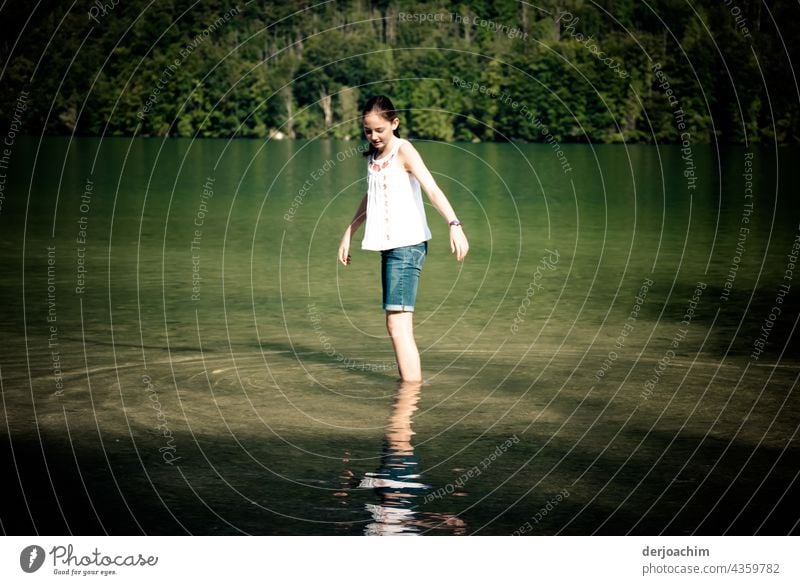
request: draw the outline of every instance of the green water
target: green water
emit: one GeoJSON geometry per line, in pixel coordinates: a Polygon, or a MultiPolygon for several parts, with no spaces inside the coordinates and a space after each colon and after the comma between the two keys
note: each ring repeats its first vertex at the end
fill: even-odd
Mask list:
{"type": "Polygon", "coordinates": [[[421,282],[414,322],[426,380],[421,389],[400,387],[380,305],[379,254],[360,250],[360,231],[347,269],[335,262],[339,238],[366,187],[364,160],[353,141],[276,142],[205,140],[46,138],[17,140],[7,170],[0,212],[4,349],[0,360],[4,417],[3,463],[14,483],[0,515],[6,533],[297,534],[431,533],[464,534],[786,533],[796,529],[798,396],[797,320],[800,277],[788,256],[799,233],[797,150],[693,145],[689,156],[678,147],[565,145],[570,172],[547,145],[415,143],[463,222],[472,247],[465,263],[459,265],[448,251],[447,226],[431,206],[426,207],[433,236],[421,282]]]}

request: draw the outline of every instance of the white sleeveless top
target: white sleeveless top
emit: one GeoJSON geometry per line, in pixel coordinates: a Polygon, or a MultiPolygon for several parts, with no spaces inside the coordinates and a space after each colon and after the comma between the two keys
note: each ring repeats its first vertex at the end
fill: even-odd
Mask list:
{"type": "Polygon", "coordinates": [[[412,173],[406,171],[397,160],[396,154],[401,145],[407,141],[396,136],[394,145],[390,152],[380,159],[370,156],[368,167],[367,216],[362,249],[380,251],[404,246],[415,245],[432,238],[427,222],[419,183],[412,173]]]}

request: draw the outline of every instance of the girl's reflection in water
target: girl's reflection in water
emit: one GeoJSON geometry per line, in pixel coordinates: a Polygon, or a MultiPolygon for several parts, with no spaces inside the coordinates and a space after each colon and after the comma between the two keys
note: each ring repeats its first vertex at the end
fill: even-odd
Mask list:
{"type": "Polygon", "coordinates": [[[365,527],[365,535],[419,534],[425,529],[445,530],[454,534],[465,534],[466,524],[455,515],[415,510],[417,499],[423,496],[430,486],[423,483],[419,470],[419,463],[410,439],[414,433],[411,428],[412,413],[416,411],[422,383],[400,382],[387,426],[380,469],[375,473],[367,473],[360,483],[359,488],[373,488],[380,498],[380,504],[366,504],[367,510],[373,515],[373,521],[365,527]]]}

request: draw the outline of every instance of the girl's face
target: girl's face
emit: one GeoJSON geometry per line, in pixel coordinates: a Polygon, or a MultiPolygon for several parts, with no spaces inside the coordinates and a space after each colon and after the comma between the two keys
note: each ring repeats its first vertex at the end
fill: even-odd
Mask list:
{"type": "Polygon", "coordinates": [[[378,151],[382,151],[394,136],[393,132],[399,125],[399,118],[395,118],[391,121],[386,120],[383,116],[375,112],[370,112],[363,117],[363,124],[366,137],[378,151]]]}

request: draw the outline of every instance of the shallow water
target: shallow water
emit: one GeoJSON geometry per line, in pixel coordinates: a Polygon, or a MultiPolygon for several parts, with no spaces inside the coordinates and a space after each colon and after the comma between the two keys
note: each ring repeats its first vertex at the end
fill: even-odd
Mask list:
{"type": "Polygon", "coordinates": [[[433,236],[420,287],[415,324],[426,383],[420,388],[400,386],[380,307],[379,255],[354,248],[352,265],[343,269],[335,259],[339,238],[365,187],[365,166],[353,143],[48,138],[17,141],[2,209],[2,314],[6,349],[1,357],[4,432],[2,463],[20,478],[0,515],[6,533],[289,534],[655,534],[785,533],[796,530],[798,447],[797,275],[789,265],[798,227],[796,150],[693,147],[694,183],[684,175],[688,165],[677,147],[564,147],[573,172],[566,173],[548,145],[415,143],[463,221],[472,249],[463,266],[450,256],[445,223],[427,206],[433,236]],[[752,162],[753,199],[745,196],[747,162],[752,162]]]}

